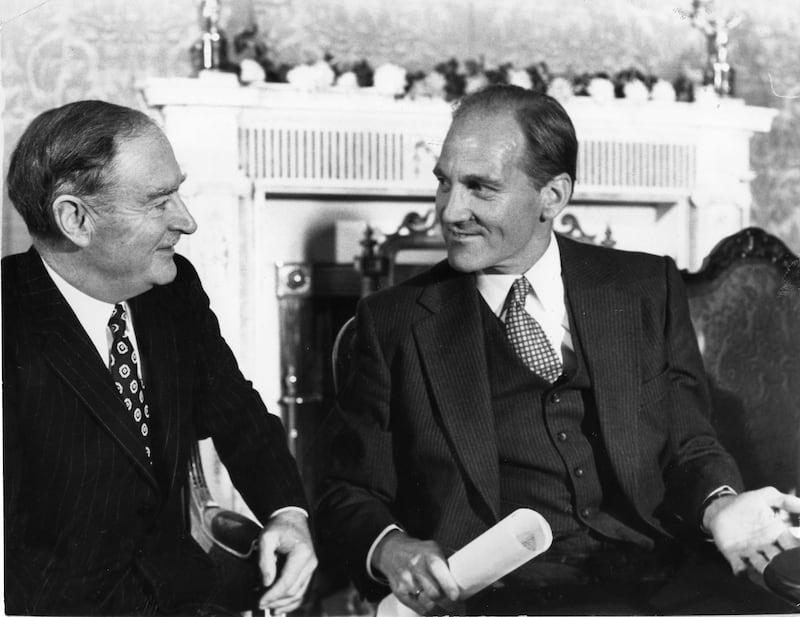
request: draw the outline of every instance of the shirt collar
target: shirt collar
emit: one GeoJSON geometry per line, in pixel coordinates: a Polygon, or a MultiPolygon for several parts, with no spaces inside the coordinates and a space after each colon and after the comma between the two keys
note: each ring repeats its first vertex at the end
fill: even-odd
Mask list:
{"type": "Polygon", "coordinates": [[[114,305],[97,299],[86,294],[69,283],[49,266],[46,261],[42,259],[45,268],[54,283],[65,299],[67,303],[73,311],[103,360],[107,362],[108,346],[106,333],[108,321],[111,315],[114,305]]]}
{"type": "MultiPolygon", "coordinates": [[[[551,233],[548,246],[544,253],[524,275],[532,285],[536,297],[546,312],[564,311],[564,291],[562,278],[560,250],[554,233],[551,233]]],[[[508,293],[513,283],[522,274],[490,274],[480,271],[476,276],[476,283],[478,290],[488,305],[496,315],[501,316],[508,293]]]]}

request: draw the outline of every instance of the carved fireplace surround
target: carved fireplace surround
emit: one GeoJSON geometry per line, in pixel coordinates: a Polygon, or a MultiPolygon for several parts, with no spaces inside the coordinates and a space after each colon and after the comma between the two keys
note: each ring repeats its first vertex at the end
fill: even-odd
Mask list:
{"type": "MultiPolygon", "coordinates": [[[[197,266],[227,340],[269,407],[277,412],[276,402],[286,394],[286,366],[282,366],[279,293],[309,291],[308,263],[351,263],[360,249],[358,242],[366,224],[386,233],[393,232],[410,210],[424,215],[433,205],[435,182],[431,171],[449,123],[450,107],[444,101],[398,101],[366,91],[300,92],[282,84],[245,87],[227,81],[199,79],[152,79],[141,85],[145,103],[159,118],[188,177],[182,192],[200,227],[195,235],[182,240],[179,248],[197,266]]],[[[775,110],[745,106],[742,101],[727,99],[705,103],[637,103],[622,99],[603,104],[582,96],[564,104],[578,131],[579,157],[576,192],[557,229],[578,231],[621,248],[672,255],[680,267],[694,270],[719,239],[749,225],[751,206],[749,152],[751,135],[769,130],[775,110]]],[[[224,477],[216,490],[229,491],[224,477]]],[[[234,495],[226,505],[239,506],[234,495]]]]}

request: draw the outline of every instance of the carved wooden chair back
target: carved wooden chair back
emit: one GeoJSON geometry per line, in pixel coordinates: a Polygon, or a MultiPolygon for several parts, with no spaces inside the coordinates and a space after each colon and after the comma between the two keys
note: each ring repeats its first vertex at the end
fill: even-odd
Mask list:
{"type": "Polygon", "coordinates": [[[387,235],[379,242],[375,239],[373,230],[368,227],[361,242],[363,250],[355,262],[362,278],[362,296],[403,281],[446,257],[444,240],[435,218],[434,210],[432,209],[422,216],[414,211],[408,212],[395,232],[387,235]]]}
{"type": "Polygon", "coordinates": [[[692,318],[712,391],[712,421],[722,442],[737,460],[748,488],[771,485],[785,491],[800,487],[800,289],[797,284],[798,260],[780,240],[760,229],[751,227],[725,238],[711,252],[697,273],[684,273],[692,318]]]}

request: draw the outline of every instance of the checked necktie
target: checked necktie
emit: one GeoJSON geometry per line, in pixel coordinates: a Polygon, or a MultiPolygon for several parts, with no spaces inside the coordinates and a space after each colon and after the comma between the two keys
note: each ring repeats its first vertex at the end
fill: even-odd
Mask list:
{"type": "Polygon", "coordinates": [[[141,437],[148,461],[152,463],[149,426],[150,410],[145,400],[144,387],[139,378],[138,359],[138,354],[127,335],[126,326],[128,318],[123,304],[116,304],[108,323],[112,336],[112,342],[109,354],[109,367],[119,395],[126,408],[135,427],[141,437]]]}
{"type": "Polygon", "coordinates": [[[528,368],[551,383],[555,382],[562,373],[562,362],[540,325],[525,309],[525,301],[532,288],[527,279],[523,276],[515,280],[510,290],[506,305],[507,309],[505,323],[506,333],[515,351],[528,368]]]}

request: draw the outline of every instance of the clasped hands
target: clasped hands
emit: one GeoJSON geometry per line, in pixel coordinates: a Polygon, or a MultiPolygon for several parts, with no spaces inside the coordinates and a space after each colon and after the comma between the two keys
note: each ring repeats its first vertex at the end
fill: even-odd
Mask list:
{"type": "Polygon", "coordinates": [[[717,547],[730,564],[734,573],[743,572],[751,567],[761,574],[771,559],[780,552],[800,545],[800,540],[792,534],[783,517],[783,513],[800,513],[800,497],[782,493],[770,486],[761,489],[720,497],[709,504],[703,514],[703,525],[711,533],[717,547]]]}
{"type": "Polygon", "coordinates": [[[260,540],[259,565],[261,570],[264,586],[268,588],[259,601],[260,608],[269,610],[274,614],[285,614],[298,608],[302,602],[305,593],[317,564],[317,560],[313,547],[307,519],[303,513],[295,511],[284,511],[271,518],[261,533],[260,540]],[[285,562],[278,577],[278,556],[285,556],[285,562]]]}

